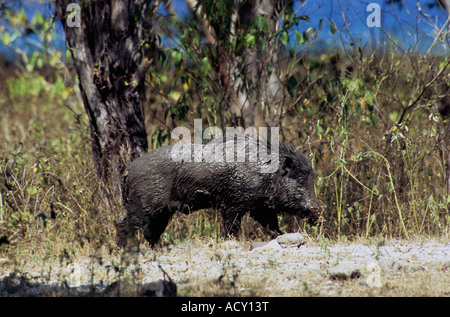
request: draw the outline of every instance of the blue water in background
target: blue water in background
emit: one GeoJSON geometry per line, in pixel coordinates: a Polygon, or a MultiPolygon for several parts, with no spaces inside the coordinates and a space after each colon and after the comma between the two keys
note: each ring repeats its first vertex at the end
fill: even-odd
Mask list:
{"type": "MultiPolygon", "coordinates": [[[[312,48],[313,51],[324,51],[329,48],[340,48],[344,45],[354,44],[363,48],[374,49],[378,47],[395,47],[401,50],[410,50],[414,52],[425,53],[433,41],[439,30],[446,22],[448,16],[446,11],[436,5],[436,0],[418,0],[419,5],[426,17],[419,13],[416,0],[393,1],[393,4],[388,4],[388,0],[377,1],[363,0],[308,0],[305,5],[302,1],[294,1],[294,9],[299,10],[298,14],[309,16],[310,22],[301,20],[297,29],[302,32],[311,27],[318,28],[319,23],[322,19],[322,27],[312,48]],[[366,23],[367,16],[372,12],[365,11],[369,3],[378,3],[381,7],[381,28],[369,28],[366,23]],[[336,29],[341,32],[342,38],[337,31],[333,36],[328,21],[332,21],[336,25],[336,29]],[[395,40],[394,46],[390,38],[395,40]]],[[[24,0],[22,3],[28,19],[32,18],[35,12],[39,12],[50,19],[54,15],[54,10],[47,0],[34,1],[24,0]]],[[[37,36],[31,34],[21,39],[16,39],[13,44],[22,49],[29,54],[36,49],[32,42],[38,40],[37,36]]],[[[64,33],[61,24],[57,22],[56,29],[58,37],[50,45],[59,50],[65,50],[64,33]]],[[[174,0],[174,9],[183,17],[190,13],[184,0],[174,0]]],[[[13,50],[0,43],[0,54],[6,55],[11,62],[16,56],[13,50]]],[[[448,43],[434,45],[433,54],[448,54],[448,43]]],[[[0,25],[6,25],[1,20],[0,25]]]]}

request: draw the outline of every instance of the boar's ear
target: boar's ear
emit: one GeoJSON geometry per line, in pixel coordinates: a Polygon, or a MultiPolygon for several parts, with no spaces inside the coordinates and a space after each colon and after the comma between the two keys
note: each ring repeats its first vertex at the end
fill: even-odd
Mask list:
{"type": "Polygon", "coordinates": [[[283,172],[282,176],[284,176],[289,173],[289,171],[293,168],[294,164],[293,159],[290,157],[286,157],[283,163],[282,168],[283,172]]]}

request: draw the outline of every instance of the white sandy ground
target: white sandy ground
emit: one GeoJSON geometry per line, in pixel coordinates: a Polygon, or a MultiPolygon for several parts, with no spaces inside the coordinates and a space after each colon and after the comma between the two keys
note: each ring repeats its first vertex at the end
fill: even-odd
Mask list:
{"type": "MultiPolygon", "coordinates": [[[[231,240],[219,243],[199,241],[170,246],[156,251],[144,248],[137,252],[115,257],[99,256],[78,256],[70,263],[55,261],[51,264],[35,263],[18,263],[11,265],[5,258],[0,265],[0,281],[16,269],[16,276],[26,278],[30,285],[54,285],[73,290],[88,290],[95,286],[99,291],[120,278],[144,284],[164,279],[166,274],[177,284],[178,295],[199,296],[228,295],[247,296],[450,296],[450,242],[438,242],[430,241],[422,242],[388,241],[382,245],[335,243],[329,245],[307,242],[299,247],[284,248],[276,247],[259,248],[251,250],[249,243],[231,240]]],[[[0,296],[21,295],[21,293],[8,294],[8,289],[0,283],[0,296]]]]}

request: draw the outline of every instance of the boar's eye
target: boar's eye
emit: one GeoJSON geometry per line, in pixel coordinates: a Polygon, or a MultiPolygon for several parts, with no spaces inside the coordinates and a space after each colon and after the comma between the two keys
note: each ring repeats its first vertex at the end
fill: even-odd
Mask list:
{"type": "Polygon", "coordinates": [[[282,176],[284,177],[285,176],[289,173],[294,166],[294,163],[292,158],[290,157],[286,157],[284,160],[282,167],[283,172],[282,176]]]}
{"type": "Polygon", "coordinates": [[[284,161],[283,168],[288,170],[292,168],[293,168],[294,164],[293,159],[290,157],[286,157],[284,161]]]}

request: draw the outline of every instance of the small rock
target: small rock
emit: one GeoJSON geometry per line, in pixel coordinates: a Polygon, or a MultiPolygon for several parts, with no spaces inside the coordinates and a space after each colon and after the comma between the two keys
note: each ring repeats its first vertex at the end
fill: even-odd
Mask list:
{"type": "Polygon", "coordinates": [[[267,243],[264,243],[264,244],[260,246],[255,248],[253,247],[255,243],[255,241],[252,245],[252,250],[260,250],[264,251],[277,250],[281,250],[282,248],[275,238],[274,239],[267,243]]]}
{"type": "Polygon", "coordinates": [[[361,272],[359,267],[355,264],[351,262],[347,261],[342,261],[344,262],[341,262],[335,266],[331,267],[329,271],[330,277],[330,279],[335,280],[342,280],[359,278],[361,276],[361,272]]]}
{"type": "Polygon", "coordinates": [[[250,250],[252,250],[263,247],[264,246],[269,243],[267,242],[260,241],[256,241],[252,243],[250,250]]]}
{"type": "Polygon", "coordinates": [[[276,240],[282,248],[285,248],[298,247],[301,245],[305,244],[305,240],[304,236],[299,233],[290,233],[282,235],[281,235],[276,238],[276,240]]]}
{"type": "Polygon", "coordinates": [[[281,250],[282,248],[279,243],[275,240],[273,240],[268,243],[268,244],[263,247],[264,250],[281,250]]]}

